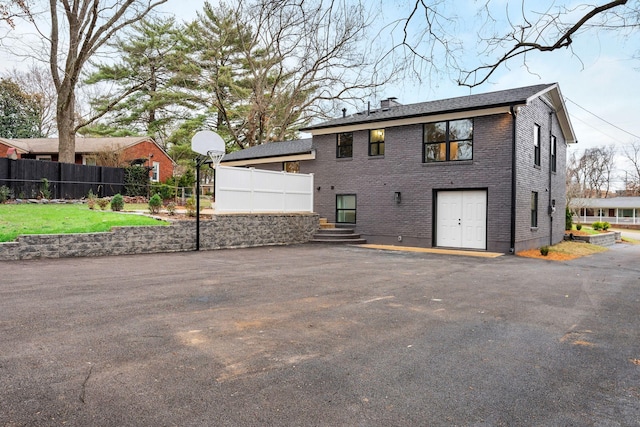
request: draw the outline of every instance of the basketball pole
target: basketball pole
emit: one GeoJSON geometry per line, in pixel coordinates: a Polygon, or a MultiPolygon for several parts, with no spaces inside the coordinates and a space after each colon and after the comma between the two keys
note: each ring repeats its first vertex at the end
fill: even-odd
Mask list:
{"type": "Polygon", "coordinates": [[[201,190],[200,177],[200,168],[203,162],[199,157],[196,162],[196,183],[197,181],[196,190],[197,194],[196,195],[196,251],[200,251],[200,194],[201,190]]]}

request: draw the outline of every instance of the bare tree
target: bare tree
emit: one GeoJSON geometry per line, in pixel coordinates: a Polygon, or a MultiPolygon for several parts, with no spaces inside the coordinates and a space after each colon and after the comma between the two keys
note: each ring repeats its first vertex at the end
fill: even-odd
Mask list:
{"type": "Polygon", "coordinates": [[[144,18],[153,8],[168,0],[123,0],[116,2],[104,0],[49,0],[49,19],[50,31],[48,36],[41,29],[43,24],[35,20],[37,30],[48,41],[48,58],[53,82],[56,89],[56,120],[59,139],[59,161],[73,164],[75,157],[75,133],[88,122],[77,119],[76,112],[76,88],[84,67],[88,60],[100,50],[106,42],[122,29],[144,18]]]}
{"type": "MultiPolygon", "coordinates": [[[[491,0],[484,0],[477,11],[477,21],[482,23],[477,35],[479,41],[478,52],[482,64],[470,69],[459,64],[457,53],[461,43],[449,29],[458,23],[453,14],[443,11],[448,5],[442,1],[415,0],[410,14],[396,25],[403,29],[403,37],[393,48],[407,48],[413,55],[431,64],[438,60],[459,72],[458,83],[463,86],[474,87],[485,83],[498,68],[517,58],[521,58],[526,65],[527,55],[533,52],[546,52],[571,48],[574,40],[589,31],[606,30],[631,33],[640,29],[640,0],[613,0],[601,5],[595,5],[586,3],[565,5],[554,2],[545,10],[527,9],[523,0],[520,4],[520,17],[512,16],[509,6],[515,2],[507,2],[505,9],[505,17],[498,19],[493,14],[496,10],[491,4],[491,0]],[[413,25],[423,26],[422,38],[411,38],[413,25]],[[503,30],[506,19],[508,29],[503,30]]],[[[545,8],[536,2],[535,7],[545,8]]]]}
{"type": "Polygon", "coordinates": [[[567,166],[567,189],[568,197],[575,198],[608,197],[615,167],[615,150],[613,146],[601,146],[588,149],[587,148],[579,158],[574,151],[568,159],[567,166]]]}
{"type": "Polygon", "coordinates": [[[29,7],[26,0],[8,0],[0,3],[0,22],[5,22],[12,28],[16,27],[14,21],[17,18],[26,18],[31,19],[31,15],[29,7]]]}
{"type": "Polygon", "coordinates": [[[634,196],[640,195],[640,141],[634,141],[623,149],[623,156],[630,162],[632,169],[625,171],[625,191],[627,195],[634,196]]]}
{"type": "Polygon", "coordinates": [[[240,0],[233,6],[224,3],[216,9],[207,3],[203,12],[189,30],[197,55],[196,61],[201,69],[204,103],[214,107],[218,128],[232,140],[238,148],[296,137],[297,130],[314,117],[326,117],[328,110],[335,111],[335,102],[356,102],[388,81],[390,73],[385,75],[375,68],[377,57],[370,44],[365,45],[370,18],[364,6],[347,2],[283,0],[240,0]]]}

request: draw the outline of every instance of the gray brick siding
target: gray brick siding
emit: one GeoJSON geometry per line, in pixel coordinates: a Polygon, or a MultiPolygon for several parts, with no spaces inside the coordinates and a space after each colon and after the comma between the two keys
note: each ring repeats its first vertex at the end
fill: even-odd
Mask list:
{"type": "MultiPolygon", "coordinates": [[[[390,127],[385,129],[385,156],[368,157],[368,130],[354,131],[352,159],[336,159],[336,134],[315,135],[316,160],[301,162],[301,173],[315,173],[315,209],[319,216],[336,221],[336,194],[357,194],[357,223],[354,228],[370,242],[427,247],[435,246],[434,225],[434,198],[438,191],[480,189],[487,191],[487,250],[507,253],[511,248],[511,186],[513,116],[509,114],[497,114],[474,118],[473,160],[422,164],[423,124],[390,127]],[[394,200],[394,192],[401,192],[402,200],[398,205],[394,200]]],[[[549,114],[553,110],[541,100],[535,100],[517,114],[516,135],[517,189],[515,250],[517,251],[562,241],[564,225],[566,146],[555,115],[551,115],[551,133],[557,137],[557,172],[552,174],[549,183],[549,114]],[[541,166],[537,169],[533,164],[533,123],[541,125],[541,166]],[[539,193],[538,226],[535,230],[530,227],[531,214],[530,201],[532,190],[539,193]],[[551,217],[546,213],[550,198],[556,200],[556,213],[551,217]],[[553,234],[550,239],[550,230],[553,225],[553,234]]]]}

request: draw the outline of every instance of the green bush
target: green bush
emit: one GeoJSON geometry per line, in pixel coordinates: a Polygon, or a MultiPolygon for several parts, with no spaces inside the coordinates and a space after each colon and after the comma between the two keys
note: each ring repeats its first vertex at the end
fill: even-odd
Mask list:
{"type": "Polygon", "coordinates": [[[46,178],[42,178],[41,180],[41,184],[40,195],[39,193],[40,198],[49,199],[51,198],[50,184],[48,179],[46,178]]]}
{"type": "Polygon", "coordinates": [[[582,225],[580,224],[576,224],[576,230],[580,231],[582,229],[582,225]]]}
{"type": "Polygon", "coordinates": [[[542,254],[540,255],[547,256],[549,252],[549,248],[548,246],[544,246],[540,248],[540,252],[542,254]]]}
{"type": "Polygon", "coordinates": [[[572,220],[573,216],[569,207],[566,207],[565,216],[565,230],[569,231],[572,230],[572,226],[573,224],[572,220]]]}
{"type": "Polygon", "coordinates": [[[159,194],[162,200],[167,200],[175,198],[175,189],[172,185],[166,184],[161,184],[157,183],[152,185],[151,194],[159,194]]]}
{"type": "Polygon", "coordinates": [[[159,213],[162,206],[162,199],[159,194],[154,194],[150,199],[148,203],[150,213],[155,214],[159,213]]]}
{"type": "Polygon", "coordinates": [[[0,186],[0,203],[4,203],[10,198],[11,192],[10,188],[4,185],[0,186]]]}
{"type": "Polygon", "coordinates": [[[602,228],[605,232],[606,231],[611,227],[611,224],[608,222],[603,222],[602,224],[602,228]]]}
{"type": "Polygon", "coordinates": [[[114,211],[122,211],[124,206],[124,200],[122,195],[121,194],[118,194],[114,195],[111,201],[111,209],[114,211]]]}

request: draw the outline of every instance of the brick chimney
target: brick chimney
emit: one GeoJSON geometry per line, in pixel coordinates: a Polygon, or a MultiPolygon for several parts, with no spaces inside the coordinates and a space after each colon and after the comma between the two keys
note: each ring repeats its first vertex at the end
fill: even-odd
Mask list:
{"type": "Polygon", "coordinates": [[[381,101],[381,109],[383,110],[387,110],[394,107],[402,105],[398,102],[396,97],[389,97],[388,99],[384,100],[381,101]]]}

